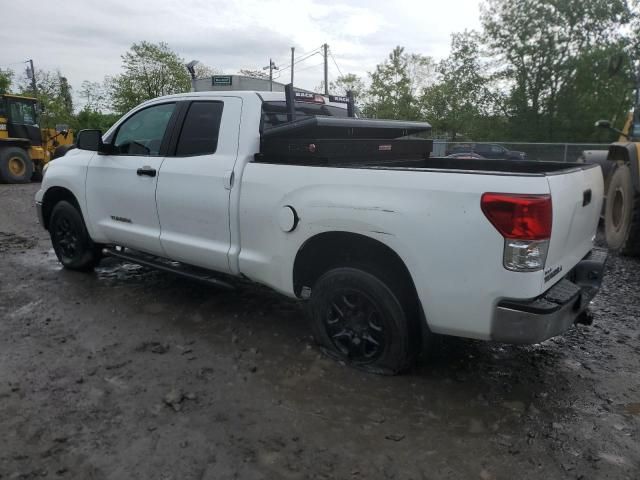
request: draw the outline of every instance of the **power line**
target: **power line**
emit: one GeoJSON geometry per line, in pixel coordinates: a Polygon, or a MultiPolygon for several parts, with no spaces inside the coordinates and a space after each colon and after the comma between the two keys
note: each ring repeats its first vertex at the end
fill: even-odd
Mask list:
{"type": "Polygon", "coordinates": [[[26,60],[28,61],[21,61],[9,63],[1,65],[0,64],[0,68],[3,68],[15,65],[24,64],[28,63],[30,61],[26,60]]]}
{"type": "Polygon", "coordinates": [[[306,67],[301,69],[296,70],[296,72],[304,71],[310,69],[324,64],[324,60],[323,62],[309,66],[306,67]]]}
{"type": "Polygon", "coordinates": [[[331,57],[337,69],[340,74],[340,76],[344,76],[333,54],[331,50],[329,50],[329,54],[331,57]]]}
{"type": "MultiPolygon", "coordinates": [[[[296,69],[296,73],[310,69],[324,64],[324,60],[323,62],[305,67],[300,69],[296,69]]],[[[277,76],[274,76],[274,80],[275,79],[279,78],[284,68],[280,70],[279,69],[277,76]]]]}
{"type": "MultiPolygon", "coordinates": [[[[303,56],[303,57],[297,59],[294,63],[294,65],[298,65],[297,64],[302,62],[315,55],[321,53],[318,51],[313,51],[308,54],[303,56]]],[[[282,68],[281,71],[284,71],[292,67],[289,65],[282,68]]]]}

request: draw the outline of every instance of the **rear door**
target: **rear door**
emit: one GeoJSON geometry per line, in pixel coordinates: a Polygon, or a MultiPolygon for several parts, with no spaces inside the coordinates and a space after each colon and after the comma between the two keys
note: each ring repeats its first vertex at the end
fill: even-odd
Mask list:
{"type": "Polygon", "coordinates": [[[214,98],[190,102],[178,121],[168,154],[160,171],[156,196],[158,212],[161,228],[160,242],[167,256],[172,259],[224,272],[230,271],[228,256],[230,237],[229,198],[234,184],[233,169],[237,157],[242,100],[235,97],[214,98]]]}
{"type": "Polygon", "coordinates": [[[163,254],[160,242],[160,227],[155,198],[158,175],[168,143],[169,126],[175,120],[176,102],[151,105],[135,112],[122,122],[111,138],[106,140],[112,147],[112,153],[94,155],[88,169],[86,185],[87,208],[94,227],[98,228],[109,243],[120,245],[159,255],[163,254]]]}
{"type": "Polygon", "coordinates": [[[553,219],[551,239],[545,269],[545,284],[549,286],[556,282],[572,269],[591,249],[596,232],[601,209],[603,194],[603,182],[600,168],[594,164],[595,168],[577,169],[567,172],[560,172],[554,175],[550,174],[547,178],[549,183],[552,200],[553,219]]]}

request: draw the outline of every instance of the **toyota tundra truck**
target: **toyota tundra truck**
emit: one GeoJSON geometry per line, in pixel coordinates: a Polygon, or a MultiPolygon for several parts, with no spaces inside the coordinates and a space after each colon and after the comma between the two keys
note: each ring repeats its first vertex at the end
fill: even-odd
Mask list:
{"type": "Polygon", "coordinates": [[[299,92],[288,86],[286,92],[202,92],[167,96],[145,102],[122,117],[109,131],[85,130],[78,134],[77,147],[49,164],[35,200],[41,224],[49,231],[55,255],[66,269],[89,271],[106,255],[205,281],[224,289],[234,287],[234,276],[262,284],[305,304],[314,338],[323,352],[350,365],[373,373],[394,374],[410,367],[432,333],[509,343],[539,343],[589,319],[588,305],[600,287],[607,253],[593,247],[603,196],[603,178],[597,165],[509,160],[482,160],[432,157],[428,123],[357,118],[351,99],[299,92]]]}

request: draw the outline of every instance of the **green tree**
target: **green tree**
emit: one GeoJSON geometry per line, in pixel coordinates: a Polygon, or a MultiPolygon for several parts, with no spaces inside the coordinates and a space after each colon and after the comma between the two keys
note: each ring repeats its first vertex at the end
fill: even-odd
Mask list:
{"type": "MultiPolygon", "coordinates": [[[[329,93],[332,95],[336,95],[345,96],[350,89],[353,92],[355,103],[359,105],[364,105],[367,101],[367,96],[368,92],[362,78],[349,72],[348,74],[339,76],[335,81],[329,81],[329,93]]],[[[314,89],[315,92],[324,92],[324,81],[321,81],[314,89]]]]}
{"type": "Polygon", "coordinates": [[[569,141],[607,141],[601,130],[594,128],[594,122],[599,119],[612,119],[622,126],[633,103],[633,67],[631,62],[625,61],[615,76],[609,72],[610,61],[624,49],[623,42],[606,46],[597,46],[583,52],[572,61],[572,76],[561,85],[556,99],[555,112],[556,117],[553,121],[555,137],[569,141]]]}
{"type": "Polygon", "coordinates": [[[184,60],[165,43],[154,44],[144,41],[132,45],[129,51],[122,56],[124,73],[109,79],[109,86],[111,102],[111,107],[115,112],[124,113],[144,101],[160,96],[190,91],[191,85],[190,77],[184,65],[184,60]]]}
{"type": "MultiPolygon", "coordinates": [[[[73,120],[73,110],[72,89],[67,80],[59,71],[48,71],[40,69],[35,72],[37,92],[36,96],[39,103],[41,112],[40,119],[40,124],[42,127],[53,128],[59,124],[71,124],[73,120]]],[[[30,78],[25,75],[18,85],[18,90],[20,94],[32,96],[33,92],[30,78]]]]}
{"type": "Polygon", "coordinates": [[[268,79],[269,77],[268,73],[265,72],[261,70],[251,69],[240,69],[238,73],[240,75],[251,77],[253,78],[268,79]]]}
{"type": "Polygon", "coordinates": [[[120,117],[120,115],[115,113],[107,113],[94,110],[87,106],[78,112],[71,124],[76,131],[83,129],[99,129],[104,132],[110,128],[120,117]]]}
{"type": "Polygon", "coordinates": [[[86,80],[82,82],[81,87],[78,93],[79,98],[84,105],[83,109],[87,109],[91,111],[101,112],[107,110],[109,103],[108,90],[108,86],[103,83],[87,81],[86,80]]]}
{"type": "MultiPolygon", "coordinates": [[[[508,99],[510,134],[511,138],[524,138],[541,141],[568,140],[579,140],[578,136],[568,138],[557,129],[565,122],[561,116],[566,113],[559,110],[566,94],[579,92],[583,98],[590,99],[600,98],[595,90],[595,86],[583,81],[571,89],[570,85],[583,77],[578,73],[598,51],[606,51],[621,41],[625,24],[629,19],[626,0],[487,0],[482,15],[487,44],[501,62],[500,73],[509,91],[508,99]]],[[[582,108],[583,103],[573,101],[573,105],[582,108]]],[[[584,122],[593,122],[584,115],[584,122]]]]}
{"type": "Polygon", "coordinates": [[[364,81],[357,75],[352,73],[348,73],[338,77],[335,82],[330,82],[330,90],[333,94],[340,95],[346,95],[348,91],[352,92],[356,101],[362,101],[366,91],[364,81]]]}
{"type": "Polygon", "coordinates": [[[371,83],[368,93],[369,99],[363,110],[366,116],[378,118],[399,119],[420,119],[420,109],[417,101],[412,91],[412,82],[409,71],[409,57],[404,51],[403,47],[397,46],[389,55],[386,61],[376,66],[375,72],[370,73],[371,83]]]}
{"type": "Polygon", "coordinates": [[[424,89],[421,99],[422,111],[436,131],[447,134],[454,141],[459,134],[471,137],[476,137],[483,119],[491,117],[500,97],[491,91],[491,80],[481,56],[477,32],[466,32],[459,34],[452,34],[451,53],[437,65],[437,81],[424,89]]]}
{"type": "Polygon", "coordinates": [[[109,99],[107,86],[103,83],[87,81],[83,81],[80,89],[78,93],[79,98],[84,105],[80,111],[75,116],[72,126],[76,131],[89,128],[96,128],[105,131],[121,116],[107,110],[110,103],[109,99]]]}
{"type": "Polygon", "coordinates": [[[211,77],[215,75],[219,75],[223,73],[221,69],[214,67],[209,66],[202,63],[199,63],[194,66],[196,78],[200,79],[201,78],[206,78],[211,77]]]}
{"type": "Polygon", "coordinates": [[[4,70],[0,69],[0,94],[7,93],[11,92],[11,88],[14,72],[8,69],[4,70]]]}

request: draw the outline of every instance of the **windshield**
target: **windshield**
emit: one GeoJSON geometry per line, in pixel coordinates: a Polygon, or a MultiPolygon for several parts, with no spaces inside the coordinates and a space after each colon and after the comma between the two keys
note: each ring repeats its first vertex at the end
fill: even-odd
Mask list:
{"type": "MultiPolygon", "coordinates": [[[[319,116],[348,117],[348,110],[344,108],[322,104],[316,104],[300,102],[295,102],[296,120],[311,117],[319,116]]],[[[262,111],[262,125],[263,129],[273,127],[287,122],[287,106],[285,101],[273,101],[271,102],[263,102],[262,111]]]]}
{"type": "Polygon", "coordinates": [[[15,124],[32,125],[36,125],[37,121],[34,101],[25,100],[10,98],[8,98],[9,121],[15,124]]]}

